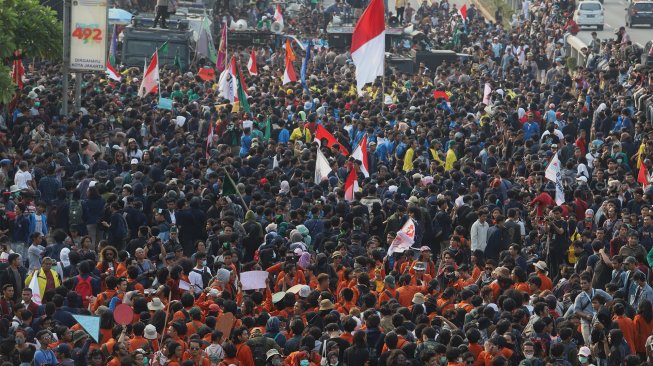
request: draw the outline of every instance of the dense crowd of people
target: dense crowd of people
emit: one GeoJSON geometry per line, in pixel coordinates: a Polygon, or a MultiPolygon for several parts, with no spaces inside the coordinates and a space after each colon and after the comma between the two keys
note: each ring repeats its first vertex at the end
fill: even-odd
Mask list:
{"type": "MultiPolygon", "coordinates": [[[[282,84],[284,47],[260,51],[258,75],[247,74],[248,48],[231,48],[242,68],[248,103],[231,104],[218,92],[218,82],[196,78],[197,65],[183,72],[171,67],[161,68],[160,96],[173,99],[173,110],[157,109],[158,95],[136,96],[143,70],[125,70],[119,83],[90,73],[83,79],[81,111],[61,116],[61,73],[59,64],[42,63],[28,69],[24,90],[0,118],[0,316],[0,365],[343,366],[484,366],[653,365],[653,290],[649,284],[653,256],[652,125],[644,110],[651,95],[653,74],[630,54],[632,46],[623,28],[614,40],[595,40],[586,48],[587,64],[578,67],[565,53],[565,25],[556,14],[574,6],[568,2],[536,1],[508,28],[487,21],[472,7],[464,20],[449,2],[424,2],[416,9],[397,1],[401,23],[413,23],[423,44],[465,52],[470,57],[432,69],[420,64],[413,75],[390,69],[359,95],[347,50],[317,47],[307,67],[306,89],[299,83],[282,84]],[[243,284],[250,271],[264,271],[268,278],[257,290],[243,284]],[[122,303],[132,307],[133,321],[121,326],[113,314],[122,303]],[[76,315],[98,316],[99,334],[77,322],[76,315]],[[327,159],[331,172],[315,177],[318,148],[327,159]],[[558,186],[544,176],[552,160],[561,168],[558,186]],[[343,189],[353,170],[358,184],[351,199],[343,189]],[[409,249],[387,252],[391,246],[415,234],[409,249]],[[319,128],[328,130],[338,142],[314,141],[319,128]],[[368,143],[362,161],[350,155],[363,140],[368,143]],[[409,220],[414,224],[408,236],[404,227],[409,220]]],[[[304,22],[285,18],[304,38],[323,37],[321,13],[304,22]]],[[[241,12],[260,19],[267,12],[260,8],[241,12]]],[[[337,4],[327,10],[327,21],[341,10],[337,4]]],[[[297,46],[296,70],[304,57],[297,46]]]]}

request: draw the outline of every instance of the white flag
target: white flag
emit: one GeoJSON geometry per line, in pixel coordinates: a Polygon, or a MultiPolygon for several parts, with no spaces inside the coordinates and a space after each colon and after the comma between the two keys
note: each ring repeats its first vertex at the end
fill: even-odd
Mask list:
{"type": "Polygon", "coordinates": [[[490,103],[490,96],[492,91],[491,87],[489,83],[485,83],[484,87],[483,98],[483,102],[485,105],[489,105],[490,103]]]}
{"type": "Polygon", "coordinates": [[[412,219],[409,218],[407,222],[403,226],[397,234],[395,238],[391,244],[388,249],[387,256],[391,256],[394,252],[402,253],[409,248],[414,244],[415,232],[415,224],[412,219]]]}
{"type": "Polygon", "coordinates": [[[317,154],[315,170],[315,184],[319,185],[322,180],[322,178],[326,178],[331,171],[331,169],[328,161],[319,148],[318,147],[317,154]]]}
{"type": "Polygon", "coordinates": [[[562,183],[561,170],[559,158],[557,152],[551,160],[548,165],[545,171],[545,178],[551,181],[555,184],[556,190],[555,198],[556,204],[560,205],[565,202],[564,191],[562,183]]]}
{"type": "Polygon", "coordinates": [[[232,73],[230,67],[221,72],[219,79],[218,86],[219,96],[223,98],[228,100],[233,103],[235,101],[237,93],[237,85],[235,77],[232,73]]]}
{"type": "Polygon", "coordinates": [[[32,290],[32,300],[35,304],[40,305],[41,305],[41,298],[40,287],[38,281],[38,272],[41,270],[36,270],[33,274],[30,283],[28,287],[32,290]]]}

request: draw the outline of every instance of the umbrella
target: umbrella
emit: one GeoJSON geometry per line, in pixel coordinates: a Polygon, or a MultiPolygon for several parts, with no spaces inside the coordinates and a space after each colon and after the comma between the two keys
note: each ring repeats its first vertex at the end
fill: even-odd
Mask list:
{"type": "Polygon", "coordinates": [[[131,23],[131,20],[133,16],[131,13],[125,10],[117,8],[110,8],[109,11],[109,24],[123,25],[127,25],[131,23]]]}

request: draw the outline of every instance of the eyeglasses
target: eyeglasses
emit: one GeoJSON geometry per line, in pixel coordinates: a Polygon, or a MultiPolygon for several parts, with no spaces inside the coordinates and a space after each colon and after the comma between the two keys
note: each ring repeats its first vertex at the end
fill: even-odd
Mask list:
{"type": "Polygon", "coordinates": [[[467,360],[466,359],[465,364],[469,365],[473,365],[475,361],[474,359],[469,359],[471,360],[467,360]]]}
{"type": "Polygon", "coordinates": [[[486,267],[485,269],[486,271],[490,271],[494,269],[491,267],[486,267]]]}
{"type": "Polygon", "coordinates": [[[198,350],[201,348],[199,347],[191,347],[188,349],[193,350],[198,350]]]}

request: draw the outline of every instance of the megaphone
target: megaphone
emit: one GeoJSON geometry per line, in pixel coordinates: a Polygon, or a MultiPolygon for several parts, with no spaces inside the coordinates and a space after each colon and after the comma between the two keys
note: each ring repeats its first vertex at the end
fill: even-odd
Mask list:
{"type": "Polygon", "coordinates": [[[272,23],[270,27],[270,31],[274,33],[279,34],[283,32],[284,28],[283,23],[282,25],[281,23],[276,21],[272,23]]]}
{"type": "Polygon", "coordinates": [[[336,15],[334,15],[331,21],[331,24],[335,26],[340,25],[342,24],[342,20],[340,16],[336,15]]]}
{"type": "Polygon", "coordinates": [[[414,29],[414,25],[412,24],[410,24],[410,25],[404,28],[403,33],[407,35],[411,35],[413,33],[414,29]]]}
{"type": "Polygon", "coordinates": [[[247,21],[244,19],[239,19],[235,24],[235,30],[242,31],[247,29],[248,27],[247,21]]]}

